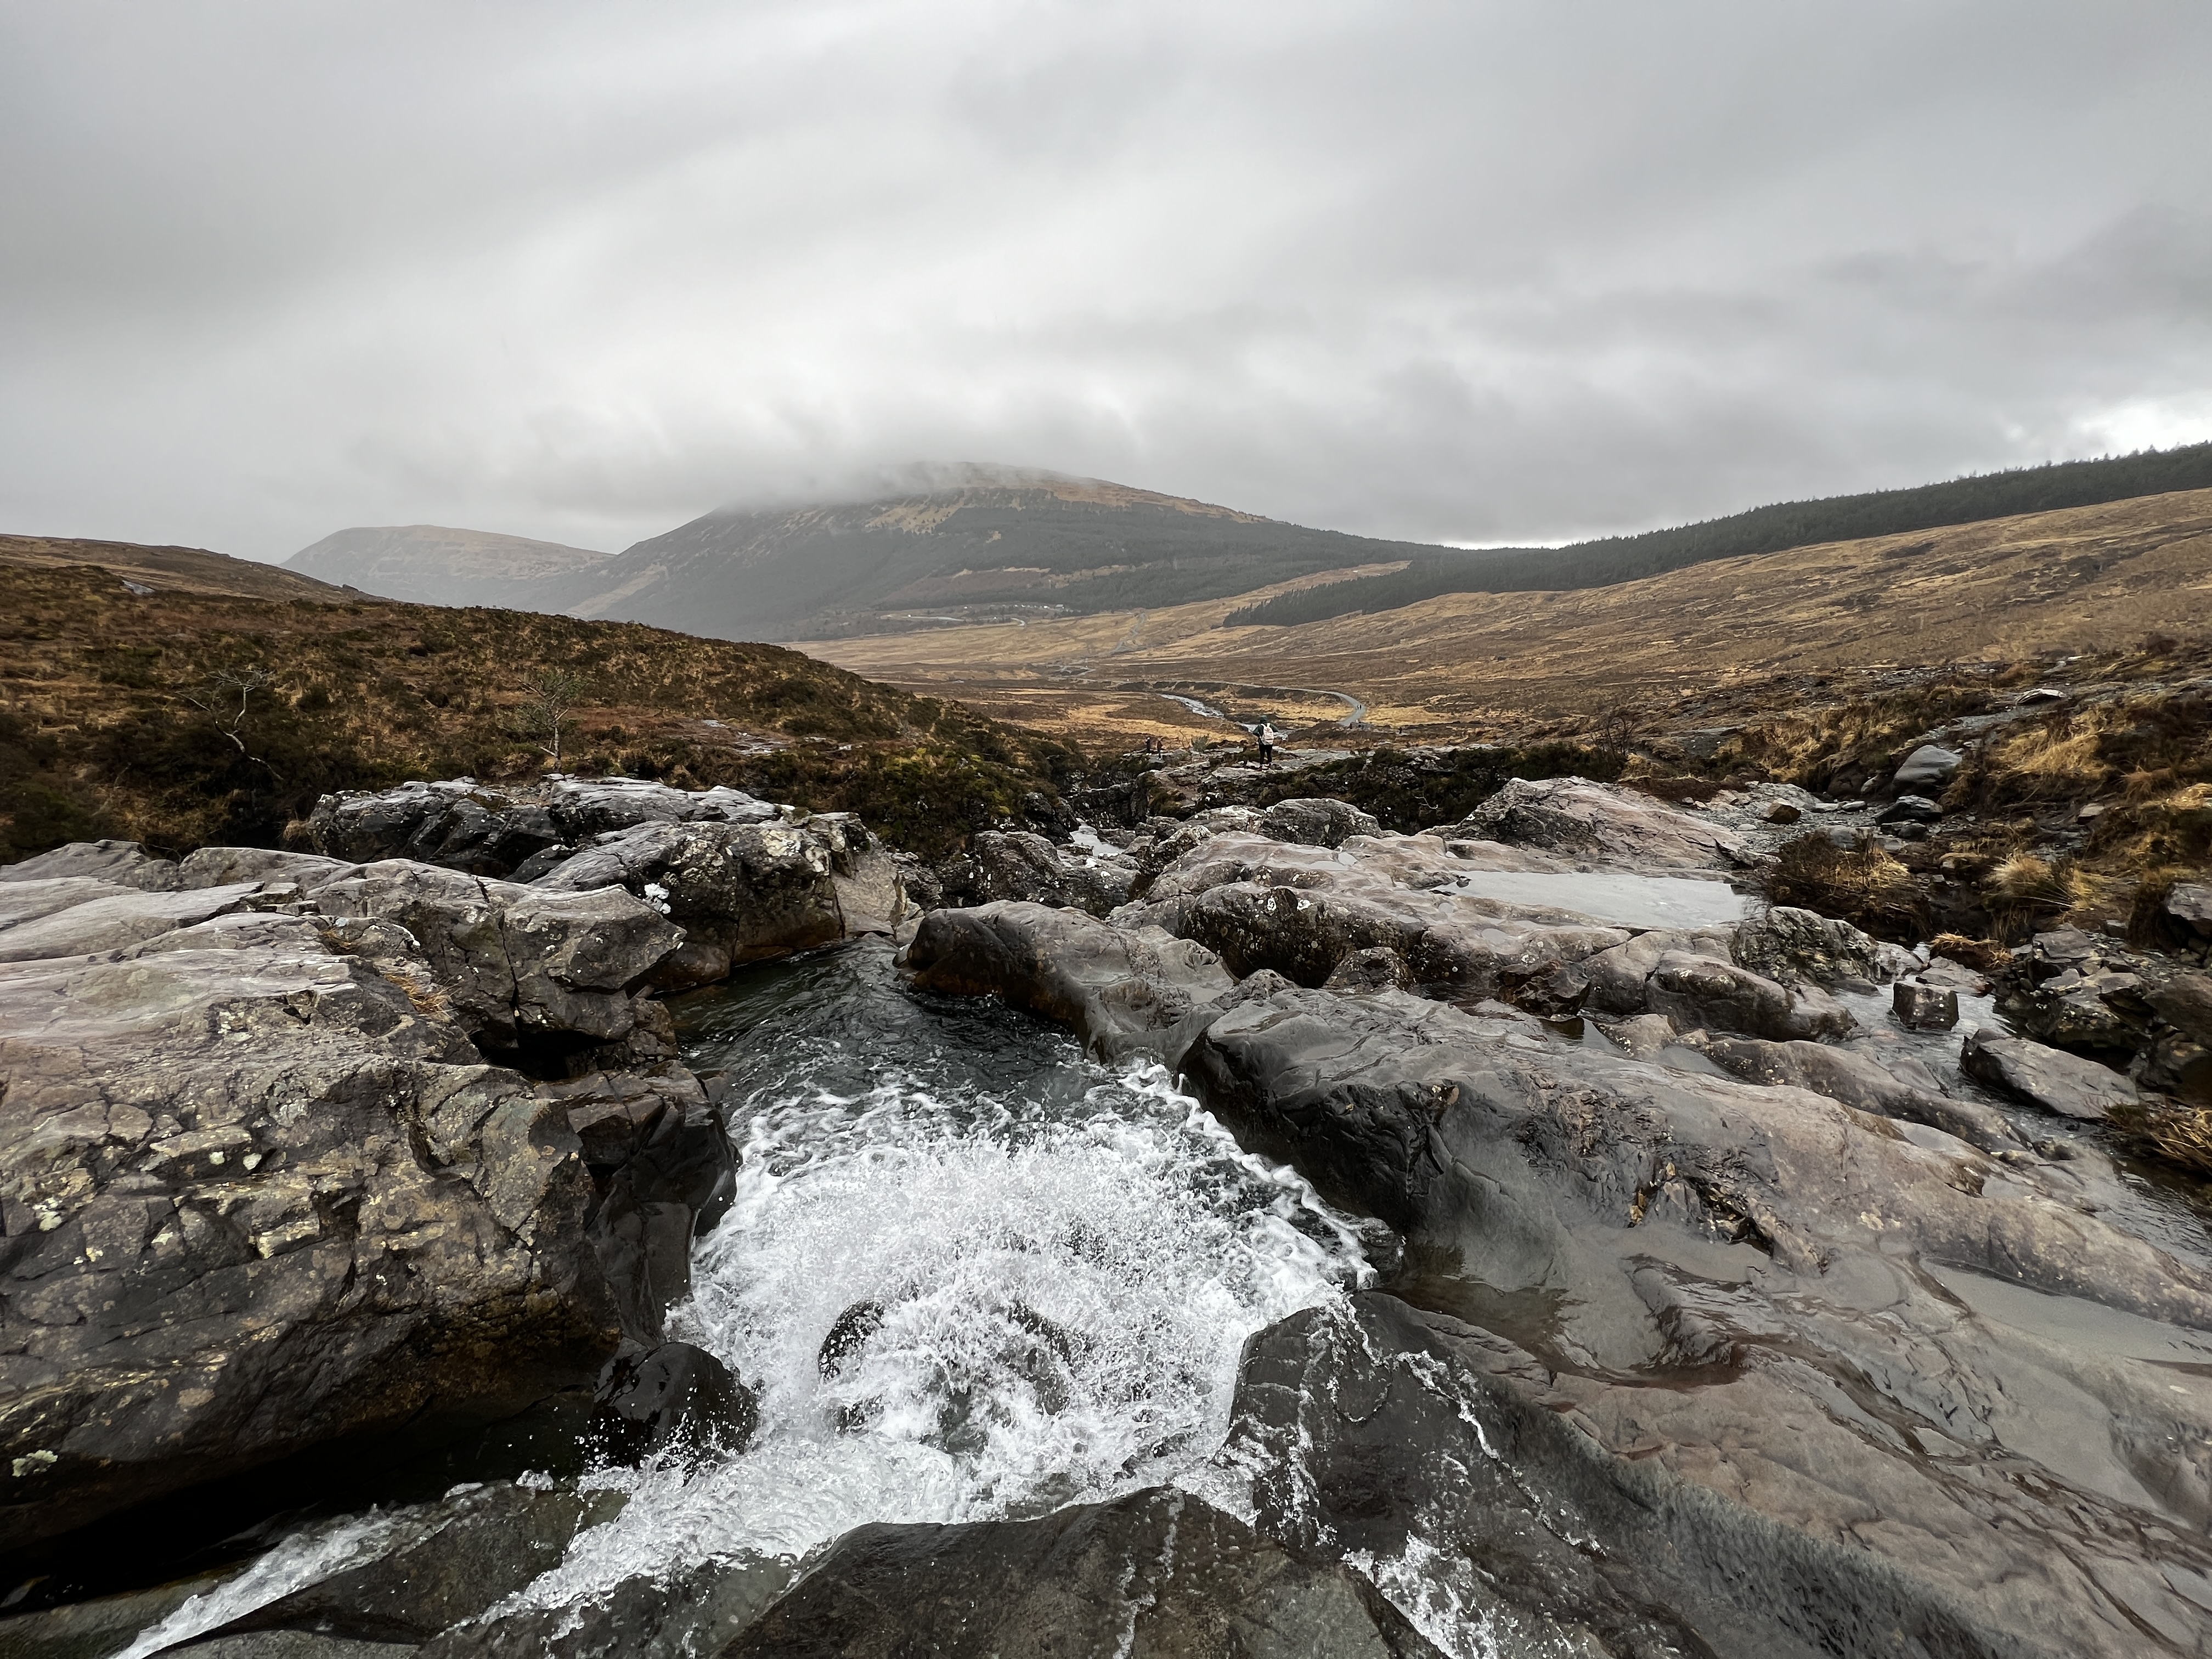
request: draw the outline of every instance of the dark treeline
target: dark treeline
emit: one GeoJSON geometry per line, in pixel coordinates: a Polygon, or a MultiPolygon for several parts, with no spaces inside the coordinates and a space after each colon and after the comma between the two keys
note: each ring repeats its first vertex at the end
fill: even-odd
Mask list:
{"type": "Polygon", "coordinates": [[[1393,609],[1449,592],[1559,591],[1607,586],[1717,559],[1778,552],[1796,547],[1932,529],[2029,513],[2090,505],[2177,490],[2212,488],[2212,441],[2175,449],[2005,471],[1920,487],[1773,505],[1701,523],[1550,549],[1489,550],[1419,558],[1401,571],[1289,593],[1228,614],[1222,625],[1290,625],[1393,609]]]}

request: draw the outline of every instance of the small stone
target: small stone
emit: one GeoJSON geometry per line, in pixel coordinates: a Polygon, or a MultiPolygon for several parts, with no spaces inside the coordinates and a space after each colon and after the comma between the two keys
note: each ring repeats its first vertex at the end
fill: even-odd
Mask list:
{"type": "Polygon", "coordinates": [[[1323,988],[1345,994],[1393,988],[1412,990],[1418,982],[1401,953],[1389,946],[1375,946],[1355,951],[1341,959],[1324,982],[1323,988]]]}
{"type": "Polygon", "coordinates": [[[1959,1010],[1956,989],[1911,981],[1899,981],[1893,988],[1893,1006],[1895,1018],[1910,1030],[1948,1030],[1958,1024],[1959,1010]]]}
{"type": "Polygon", "coordinates": [[[1877,816],[1877,823],[1886,825],[1905,823],[1931,823],[1939,820],[1943,815],[1942,807],[1935,801],[1922,795],[1906,793],[1900,796],[1877,816]]]}
{"type": "Polygon", "coordinates": [[[1803,815],[1799,808],[1787,802],[1776,802],[1769,807],[1765,815],[1765,821],[1771,823],[1784,825],[1797,823],[1803,815]]]}

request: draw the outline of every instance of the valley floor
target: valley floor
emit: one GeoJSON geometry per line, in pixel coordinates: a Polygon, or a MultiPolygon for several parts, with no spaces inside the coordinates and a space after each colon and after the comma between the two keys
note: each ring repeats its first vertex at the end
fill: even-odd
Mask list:
{"type": "Polygon", "coordinates": [[[1363,702],[1375,736],[1431,742],[1527,736],[1551,724],[1591,721],[1617,709],[1663,722],[1684,701],[1715,695],[1794,700],[1808,690],[1861,690],[1905,667],[2115,650],[2151,635],[2212,634],[2212,490],[2197,490],[1699,565],[1633,582],[1575,592],[1449,595],[1388,611],[1285,628],[1222,626],[1252,595],[1152,611],[804,643],[808,653],[878,679],[948,697],[1091,746],[1235,730],[1169,701],[1161,692],[1190,694],[1232,716],[1317,728],[1342,720],[1340,694],[1363,702]]]}

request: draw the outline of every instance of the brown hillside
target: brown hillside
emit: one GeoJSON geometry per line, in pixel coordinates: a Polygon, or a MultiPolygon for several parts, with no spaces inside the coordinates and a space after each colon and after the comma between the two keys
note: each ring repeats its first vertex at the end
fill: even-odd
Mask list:
{"type": "MultiPolygon", "coordinates": [[[[524,705],[527,679],[548,669],[576,676],[580,696],[565,734],[568,769],[661,777],[688,787],[728,782],[817,810],[854,808],[895,842],[928,851],[947,848],[1048,782],[1060,750],[947,703],[880,685],[778,647],[704,641],[646,627],[493,610],[459,611],[342,595],[343,602],[128,587],[107,568],[0,566],[0,862],[78,837],[117,834],[177,852],[204,842],[270,843],[324,791],[468,774],[488,780],[535,774],[548,764],[524,705]]],[[[270,569],[267,575],[325,593],[323,585],[270,569]]]]}
{"type": "Polygon", "coordinates": [[[0,535],[0,564],[47,570],[89,566],[108,568],[118,577],[159,590],[282,600],[303,599],[338,603],[370,601],[371,596],[273,566],[196,548],[19,535],[0,535]]]}
{"type": "Polygon", "coordinates": [[[2057,650],[2111,650],[2149,633],[2212,634],[2212,490],[2197,490],[1703,564],[1615,586],[1560,592],[1449,595],[1398,610],[1289,628],[1215,627],[1240,600],[1052,622],[842,640],[805,647],[825,659],[902,684],[961,697],[989,712],[1093,741],[1206,724],[1150,692],[1174,689],[1308,720],[1342,712],[1315,692],[1341,691],[1368,704],[1370,723],[1417,736],[1480,735],[1626,704],[1650,706],[1735,684],[1903,664],[2019,659],[2057,650]]]}

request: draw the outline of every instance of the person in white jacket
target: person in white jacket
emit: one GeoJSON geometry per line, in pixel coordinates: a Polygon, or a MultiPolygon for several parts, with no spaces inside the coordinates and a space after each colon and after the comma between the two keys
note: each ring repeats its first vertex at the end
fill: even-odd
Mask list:
{"type": "Polygon", "coordinates": [[[1261,763],[1264,766],[1272,766],[1274,745],[1280,737],[1270,722],[1263,722],[1256,734],[1259,744],[1261,763]]]}

